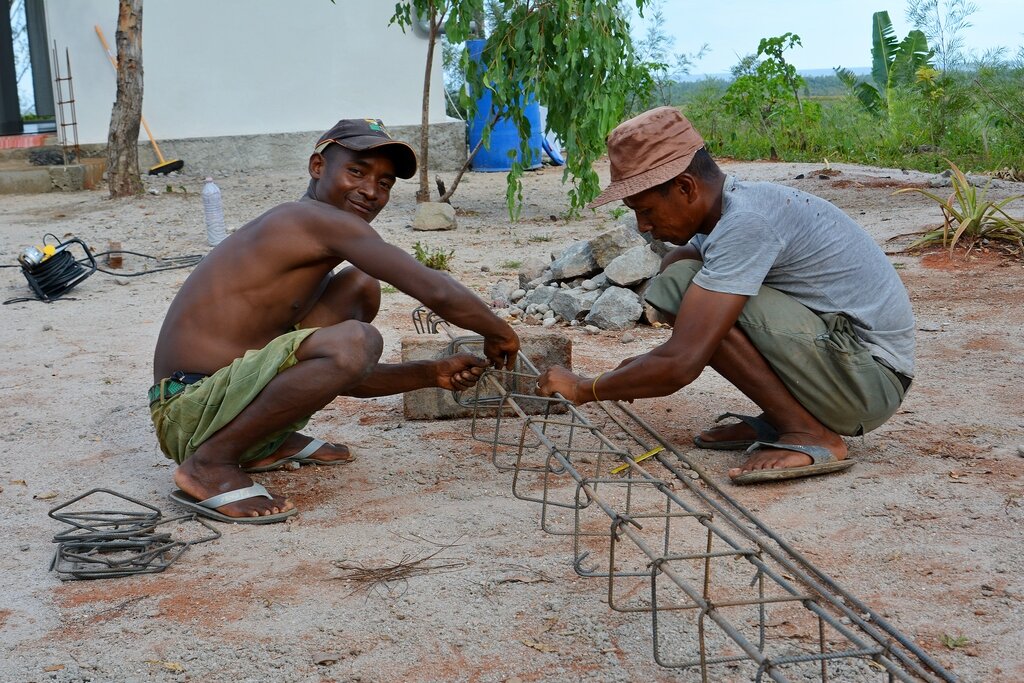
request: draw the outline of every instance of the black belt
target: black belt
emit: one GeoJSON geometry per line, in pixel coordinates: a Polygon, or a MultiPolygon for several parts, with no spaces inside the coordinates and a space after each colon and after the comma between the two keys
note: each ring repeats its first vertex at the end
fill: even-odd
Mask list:
{"type": "Polygon", "coordinates": [[[166,400],[178,394],[187,386],[198,382],[209,376],[202,373],[186,373],[182,371],[175,371],[169,378],[162,380],[158,383],[153,385],[149,390],[148,395],[150,405],[160,400],[166,400]]]}
{"type": "Polygon", "coordinates": [[[905,375],[892,368],[889,364],[876,357],[875,358],[876,362],[877,362],[894,374],[905,392],[907,391],[912,383],[912,378],[905,375]]]}

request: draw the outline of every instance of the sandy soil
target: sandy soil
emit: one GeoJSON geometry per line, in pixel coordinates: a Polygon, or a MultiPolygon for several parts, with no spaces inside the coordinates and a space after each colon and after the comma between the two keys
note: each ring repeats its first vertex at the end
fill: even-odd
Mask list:
{"type": "MultiPolygon", "coordinates": [[[[471,440],[467,421],[405,423],[399,397],[360,401],[341,397],[311,422],[310,434],[351,444],[362,456],[351,466],[271,473],[257,479],[290,494],[302,512],[289,523],[264,527],[221,526],[222,539],[193,547],[166,572],[149,576],[63,583],[48,569],[59,524],[45,515],[51,507],[95,487],[111,488],[170,511],[171,465],[157,452],[145,401],[152,351],[164,312],[186,270],[129,279],[96,274],[59,303],[22,302],[0,308],[0,444],[4,590],[0,599],[0,681],[570,681],[699,680],[699,674],[662,669],[652,660],[650,618],[608,610],[604,582],[580,578],[571,570],[572,542],[539,529],[537,508],[510,495],[511,476],[492,467],[488,445],[471,440]],[[338,562],[366,568],[421,558],[447,545],[433,561],[448,568],[374,587],[342,580],[338,562]]],[[[918,323],[918,377],[902,409],[889,424],[849,445],[857,466],[845,475],[730,491],[770,526],[965,681],[1024,681],[1024,524],[1024,408],[1024,263],[980,252],[969,255],[892,256],[914,302],[918,323]]],[[[402,182],[377,225],[384,237],[410,250],[415,241],[455,250],[454,275],[484,295],[498,279],[516,277],[510,261],[559,250],[572,240],[592,237],[615,223],[610,207],[567,222],[560,170],[548,168],[526,177],[524,218],[513,226],[503,210],[504,175],[470,174],[455,197],[461,227],[451,233],[415,233],[408,227],[414,208],[414,184],[402,182]]],[[[98,251],[117,240],[124,248],[165,257],[206,251],[198,178],[185,176],[152,183],[158,194],[111,202],[104,191],[4,197],[0,203],[0,249],[8,261],[47,233],[79,236],[98,251]]],[[[841,166],[838,177],[819,179],[814,164],[728,164],[726,169],[747,178],[776,180],[822,195],[855,217],[878,241],[938,223],[935,206],[917,195],[891,197],[893,188],[929,180],[919,173],[841,166]]],[[[682,448],[721,411],[750,411],[747,400],[710,371],[676,396],[634,404],[645,419],[682,448]]],[[[220,178],[229,223],[236,226],[305,189],[304,169],[220,178]]],[[[669,331],[640,327],[625,344],[621,333],[560,328],[573,339],[576,368],[595,373],[658,344],[669,331]]],[[[387,343],[385,359],[396,360],[414,302],[400,293],[386,293],[379,324],[387,343]]],[[[725,472],[740,454],[692,451],[692,455],[726,488],[725,472]]],[[[29,294],[20,272],[11,267],[0,278],[3,299],[29,294]]],[[[1003,182],[993,192],[1004,196],[1021,188],[1003,182]]],[[[750,680],[727,669],[714,680],[750,680]]],[[[143,260],[128,256],[126,270],[142,269],[143,260]]]]}

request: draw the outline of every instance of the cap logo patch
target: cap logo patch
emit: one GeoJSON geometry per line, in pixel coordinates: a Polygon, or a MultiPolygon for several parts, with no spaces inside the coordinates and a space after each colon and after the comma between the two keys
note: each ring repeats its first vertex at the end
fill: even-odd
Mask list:
{"type": "Polygon", "coordinates": [[[379,132],[390,138],[391,137],[389,133],[386,129],[383,123],[380,119],[370,119],[368,118],[363,120],[367,123],[370,130],[375,132],[379,132]]]}

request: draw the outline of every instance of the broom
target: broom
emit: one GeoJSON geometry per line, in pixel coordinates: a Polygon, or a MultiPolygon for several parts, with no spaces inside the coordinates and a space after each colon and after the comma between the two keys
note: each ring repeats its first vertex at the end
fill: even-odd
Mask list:
{"type": "MultiPolygon", "coordinates": [[[[183,167],[184,162],[179,159],[165,160],[157,143],[144,117],[140,115],[141,123],[144,128],[157,156],[159,163],[148,170],[149,175],[164,174],[179,170],[183,167]]],[[[101,28],[97,24],[94,27],[109,60],[116,72],[117,68],[117,62],[109,47],[101,28]]]]}

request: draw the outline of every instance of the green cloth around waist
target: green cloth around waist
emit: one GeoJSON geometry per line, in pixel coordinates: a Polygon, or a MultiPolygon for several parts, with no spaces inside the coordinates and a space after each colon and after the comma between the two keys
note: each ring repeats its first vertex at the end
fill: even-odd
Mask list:
{"type": "MultiPolygon", "coordinates": [[[[274,339],[262,349],[249,351],[212,375],[193,384],[185,385],[175,393],[165,390],[172,380],[165,380],[163,397],[160,396],[160,384],[156,385],[156,397],[150,406],[151,416],[162,452],[179,465],[193,455],[197,448],[236,417],[252,403],[260,392],[280,373],[296,364],[295,354],[300,344],[318,328],[311,328],[289,332],[274,339]]],[[[241,464],[272,454],[290,434],[303,428],[308,421],[307,417],[256,441],[239,460],[241,464]]]]}

